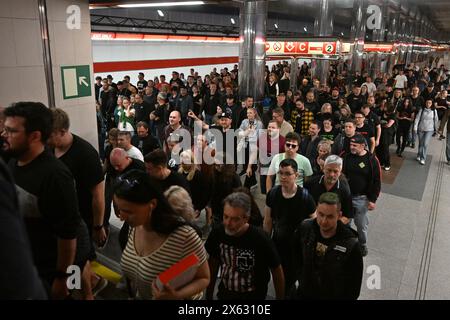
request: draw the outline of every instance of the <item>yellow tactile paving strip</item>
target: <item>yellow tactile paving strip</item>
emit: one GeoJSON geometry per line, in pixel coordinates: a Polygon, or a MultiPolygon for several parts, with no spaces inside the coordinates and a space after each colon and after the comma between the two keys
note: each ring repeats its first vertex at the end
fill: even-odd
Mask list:
{"type": "Polygon", "coordinates": [[[92,270],[98,275],[106,279],[111,282],[116,284],[119,283],[122,277],[121,275],[115,272],[110,269],[99,263],[95,261],[91,263],[92,270]]]}

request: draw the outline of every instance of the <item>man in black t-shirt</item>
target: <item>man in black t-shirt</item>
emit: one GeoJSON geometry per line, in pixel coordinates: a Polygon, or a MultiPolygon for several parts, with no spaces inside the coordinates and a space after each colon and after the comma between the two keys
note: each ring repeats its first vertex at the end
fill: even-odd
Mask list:
{"type": "Polygon", "coordinates": [[[375,108],[375,97],[373,96],[369,96],[368,99],[368,104],[364,105],[361,109],[365,117],[365,122],[371,126],[373,130],[375,138],[375,147],[376,147],[380,144],[381,130],[381,124],[379,116],[374,112],[375,108]]]}
{"type": "Polygon", "coordinates": [[[168,159],[166,154],[162,149],[157,149],[146,155],[144,159],[147,173],[153,178],[157,180],[160,184],[161,191],[166,191],[170,186],[177,185],[183,187],[190,194],[190,189],[189,184],[185,177],[177,172],[170,170],[167,165],[168,159]]]}
{"type": "Polygon", "coordinates": [[[366,140],[366,142],[369,148],[369,151],[373,154],[375,150],[375,144],[376,146],[374,128],[371,123],[366,123],[365,120],[365,115],[361,110],[357,110],[355,113],[356,130],[356,134],[361,134],[366,140]]]}
{"type": "Polygon", "coordinates": [[[347,177],[352,195],[352,202],[354,209],[354,221],[358,231],[358,236],[362,251],[363,256],[367,255],[368,251],[367,246],[367,237],[369,220],[367,214],[369,210],[373,210],[381,189],[380,165],[376,157],[365,149],[365,140],[362,135],[358,134],[349,140],[351,153],[344,155],[343,173],[347,177]]]}
{"type": "Polygon", "coordinates": [[[149,117],[150,113],[154,111],[156,106],[148,104],[147,102],[143,100],[143,95],[141,94],[136,94],[135,97],[135,102],[133,106],[135,111],[135,123],[141,122],[142,121],[148,123],[149,123],[150,119],[149,117]]]}
{"type": "Polygon", "coordinates": [[[139,149],[143,155],[145,155],[159,148],[159,144],[158,140],[149,133],[149,125],[145,122],[137,122],[137,135],[134,135],[131,140],[132,145],[139,149]]]}
{"type": "Polygon", "coordinates": [[[352,92],[347,98],[347,102],[353,114],[356,110],[357,111],[361,110],[361,107],[365,104],[365,100],[363,95],[361,95],[361,88],[359,85],[355,84],[352,90],[352,92]]]}
{"type": "Polygon", "coordinates": [[[298,166],[296,161],[292,159],[285,159],[281,161],[278,174],[280,178],[280,185],[276,186],[270,190],[267,196],[264,220],[264,230],[271,235],[281,259],[283,270],[285,277],[285,290],[287,295],[290,292],[295,281],[295,273],[292,266],[292,259],[291,244],[296,227],[300,225],[303,220],[311,217],[315,210],[315,203],[311,195],[304,189],[296,184],[296,180],[298,176],[298,166]]]}
{"type": "Polygon", "coordinates": [[[3,133],[7,141],[7,152],[14,158],[9,163],[9,167],[15,180],[19,198],[19,207],[25,223],[32,250],[34,262],[41,278],[50,290],[50,296],[55,299],[65,299],[69,293],[66,283],[68,266],[74,265],[77,237],[81,219],[79,214],[75,187],[72,175],[65,165],[45,150],[45,144],[52,131],[52,112],[41,103],[35,102],[17,102],[5,110],[5,128],[3,133]]]}
{"type": "Polygon", "coordinates": [[[144,78],[144,73],[140,72],[139,72],[138,77],[139,81],[138,79],[137,85],[138,93],[143,93],[148,84],[148,83],[144,78]]]}
{"type": "MultiPolygon", "coordinates": [[[[78,202],[79,211],[88,228],[89,240],[89,260],[92,261],[96,259],[94,241],[98,246],[102,246],[106,243],[107,235],[107,231],[104,227],[103,223],[104,219],[104,178],[101,163],[98,152],[85,140],[69,131],[70,125],[70,121],[66,112],[61,109],[57,108],[52,110],[53,116],[53,131],[49,140],[49,144],[54,147],[54,154],[60,160],[69,168],[75,180],[78,202]]],[[[88,261],[84,267],[83,274],[83,293],[85,299],[94,299],[92,288],[97,293],[107,285],[106,279],[99,278],[93,272],[88,261]]]]}
{"type": "Polygon", "coordinates": [[[211,279],[206,294],[207,300],[212,300],[215,287],[218,269],[221,268],[221,278],[217,294],[218,300],[262,300],[266,298],[270,276],[269,271],[271,272],[277,299],[282,299],[284,295],[284,279],[282,266],[274,245],[267,235],[259,228],[252,226],[248,223],[251,213],[251,199],[246,193],[237,192],[229,195],[224,201],[223,225],[212,230],[205,244],[206,249],[209,255],[209,264],[211,272],[211,279]]]}

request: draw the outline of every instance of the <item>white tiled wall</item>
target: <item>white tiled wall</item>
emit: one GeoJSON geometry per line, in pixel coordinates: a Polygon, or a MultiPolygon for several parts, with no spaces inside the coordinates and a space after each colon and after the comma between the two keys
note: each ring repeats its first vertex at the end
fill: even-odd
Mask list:
{"type": "Polygon", "coordinates": [[[239,45],[236,43],[218,43],[210,44],[190,42],[177,42],[163,41],[159,42],[147,41],[106,41],[96,40],[91,42],[93,43],[93,54],[95,62],[129,61],[138,60],[170,59],[185,58],[212,57],[219,57],[238,56],[239,52],[239,45]]]}
{"type": "Polygon", "coordinates": [[[43,66],[42,49],[42,44],[40,32],[40,25],[39,20],[19,19],[14,19],[13,22],[14,35],[14,39],[16,50],[16,54],[17,66],[43,66]]]}
{"type": "MultiPolygon", "coordinates": [[[[37,0],[20,0],[8,1],[1,1],[0,20],[1,57],[0,62],[0,77],[2,81],[0,87],[0,105],[5,106],[17,101],[39,101],[48,106],[47,91],[44,68],[42,43],[37,0]]],[[[97,147],[97,135],[94,92],[94,85],[92,84],[92,96],[75,99],[63,100],[60,67],[66,65],[90,65],[92,74],[92,52],[90,36],[90,24],[88,0],[47,0],[48,21],[56,106],[67,111],[71,119],[72,130],[97,147]],[[69,30],[66,25],[67,15],[66,10],[69,5],[78,5],[81,10],[81,30],[69,30]]]]}
{"type": "Polygon", "coordinates": [[[98,147],[97,136],[96,117],[93,81],[92,79],[91,91],[92,95],[88,97],[64,100],[62,92],[61,66],[84,65],[90,65],[91,75],[93,80],[92,57],[92,49],[90,37],[90,20],[89,15],[88,0],[47,0],[48,18],[51,46],[55,95],[56,106],[61,108],[68,113],[71,121],[71,130],[91,143],[94,147],[98,147]],[[81,10],[81,28],[72,30],[67,28],[66,21],[69,14],[66,13],[68,6],[77,4],[81,10]]]}
{"type": "Polygon", "coordinates": [[[47,95],[44,72],[43,63],[37,0],[15,0],[13,1],[3,1],[0,12],[0,36],[1,44],[0,77],[2,81],[0,88],[0,105],[5,106],[17,101],[41,101],[47,104],[47,95]]]}
{"type": "Polygon", "coordinates": [[[0,68],[5,67],[11,66],[16,64],[16,56],[14,42],[13,22],[12,24],[13,19],[7,18],[0,18],[0,38],[2,43],[2,47],[0,63],[0,68]]]}

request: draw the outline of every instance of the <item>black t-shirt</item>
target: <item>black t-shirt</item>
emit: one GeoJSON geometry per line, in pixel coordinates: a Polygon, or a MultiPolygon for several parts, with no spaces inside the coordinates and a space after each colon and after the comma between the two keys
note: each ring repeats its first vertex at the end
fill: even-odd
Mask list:
{"type": "Polygon", "coordinates": [[[139,80],[137,83],[137,87],[138,91],[142,91],[148,86],[148,82],[145,80],[139,80]]]}
{"type": "Polygon", "coordinates": [[[150,134],[149,134],[145,137],[139,137],[138,135],[134,135],[131,140],[132,145],[139,149],[144,156],[153,151],[159,148],[159,143],[157,139],[150,134]]]}
{"type": "Polygon", "coordinates": [[[387,114],[389,113],[383,112],[383,114],[380,120],[382,129],[382,133],[391,133],[395,132],[396,128],[395,124],[396,122],[396,115],[393,113],[387,114]],[[388,124],[390,120],[394,120],[394,124],[388,128],[384,126],[388,124]]]}
{"type": "Polygon", "coordinates": [[[211,125],[208,133],[212,139],[216,142],[215,148],[217,152],[222,152],[224,158],[224,162],[230,162],[234,160],[236,164],[237,154],[237,136],[234,131],[231,129],[224,131],[222,126],[218,125],[211,125]],[[233,150],[227,149],[227,146],[233,146],[233,150]],[[215,139],[217,134],[218,136],[219,140],[215,139]],[[220,134],[223,137],[220,141],[220,134]]]}
{"type": "Polygon", "coordinates": [[[423,108],[425,107],[425,101],[423,97],[419,95],[418,97],[414,98],[412,96],[410,97],[411,101],[412,104],[415,109],[415,112],[417,112],[423,108]]]}
{"type": "MultiPolygon", "coordinates": [[[[212,189],[208,182],[207,178],[206,178],[205,174],[198,170],[196,170],[194,175],[192,179],[188,182],[191,193],[192,200],[193,204],[195,210],[201,210],[205,208],[209,201],[211,197],[212,193],[212,189]]],[[[187,179],[188,173],[183,173],[182,175],[187,179]]]]}
{"type": "Polygon", "coordinates": [[[370,155],[368,151],[364,156],[358,156],[353,154],[349,154],[345,157],[344,170],[343,170],[348,180],[352,196],[363,195],[367,195],[367,191],[371,180],[370,155]]]}
{"type": "Polygon", "coordinates": [[[367,123],[363,123],[365,124],[360,128],[356,127],[356,133],[363,135],[366,140],[367,144],[369,147],[370,149],[371,143],[371,138],[375,136],[374,131],[374,129],[371,124],[367,123]]]}
{"type": "Polygon", "coordinates": [[[34,262],[38,270],[40,276],[46,279],[52,279],[57,263],[57,239],[77,239],[77,230],[80,224],[80,219],[74,179],[68,168],[48,151],[44,151],[28,165],[18,166],[16,160],[10,160],[9,166],[16,183],[19,201],[19,207],[25,223],[32,250],[34,262]]]}
{"type": "Polygon", "coordinates": [[[239,237],[230,236],[226,234],[223,225],[222,225],[211,232],[205,244],[205,248],[210,256],[219,260],[221,271],[221,281],[218,294],[219,298],[221,297],[221,291],[226,291],[229,297],[234,293],[236,298],[244,299],[251,294],[253,298],[265,299],[267,292],[267,288],[270,277],[269,270],[280,266],[280,259],[273,243],[265,232],[259,228],[250,225],[246,233],[239,237]]]}
{"type": "Polygon", "coordinates": [[[144,100],[142,104],[134,104],[135,114],[135,122],[136,124],[141,121],[148,123],[149,123],[149,116],[151,112],[155,110],[155,109],[154,105],[149,104],[145,101],[144,100]]]}
{"type": "Polygon", "coordinates": [[[365,102],[365,97],[362,95],[361,94],[357,96],[352,93],[347,97],[347,101],[350,108],[352,112],[353,113],[358,110],[360,110],[363,105],[365,102]]]}
{"type": "Polygon", "coordinates": [[[161,189],[163,192],[170,188],[171,186],[175,185],[180,186],[186,190],[189,194],[191,192],[188,181],[187,181],[185,177],[177,172],[171,171],[170,175],[165,179],[160,181],[159,180],[161,189]]]}
{"type": "Polygon", "coordinates": [[[372,111],[371,110],[367,116],[365,121],[371,126],[374,131],[374,135],[376,132],[376,128],[379,124],[380,126],[380,121],[379,116],[372,111]]]}
{"type": "Polygon", "coordinates": [[[129,158],[132,160],[128,167],[127,167],[121,172],[116,171],[112,166],[109,167],[110,169],[107,174],[107,175],[106,179],[114,183],[114,180],[119,176],[134,169],[139,170],[146,172],[146,168],[144,163],[140,160],[133,158],[129,158]]]}
{"type": "Polygon", "coordinates": [[[59,158],[70,170],[75,180],[78,199],[79,212],[89,227],[92,226],[93,221],[92,202],[92,198],[91,189],[102,181],[103,181],[104,177],[98,152],[86,141],[74,134],[73,135],[73,141],[72,145],[66,153],[59,158]]]}
{"type": "Polygon", "coordinates": [[[336,128],[332,127],[332,130],[328,132],[327,133],[323,127],[319,134],[319,135],[322,139],[323,140],[327,140],[334,141],[334,140],[337,136],[339,133],[339,132],[336,128]]]}
{"type": "MultiPolygon", "coordinates": [[[[447,110],[449,107],[448,108],[448,103],[450,100],[450,96],[446,96],[448,97],[446,99],[439,97],[435,99],[435,103],[436,102],[438,106],[445,106],[447,110]]],[[[444,110],[443,108],[442,110],[444,110]]]]}
{"type": "MultiPolygon", "coordinates": [[[[404,117],[411,118],[412,114],[415,113],[414,107],[410,104],[407,108],[403,103],[397,110],[399,118],[400,117],[404,117]]],[[[413,122],[412,121],[404,119],[398,119],[399,125],[409,125],[413,122]]]]}
{"type": "Polygon", "coordinates": [[[282,187],[279,185],[271,189],[268,194],[266,200],[266,204],[271,210],[271,215],[273,223],[273,238],[276,243],[283,242],[283,243],[290,242],[291,237],[297,226],[299,226],[302,221],[309,218],[309,216],[315,212],[316,206],[315,202],[313,198],[306,189],[304,189],[299,186],[298,185],[296,195],[288,199],[283,196],[282,191],[282,187]]]}
{"type": "Polygon", "coordinates": [[[324,176],[317,176],[307,180],[304,184],[304,186],[309,192],[313,198],[316,204],[322,194],[328,192],[332,192],[338,195],[340,199],[341,203],[341,209],[343,216],[349,218],[353,218],[352,200],[350,188],[346,178],[341,176],[337,183],[329,190],[326,189],[324,182],[324,176]]]}

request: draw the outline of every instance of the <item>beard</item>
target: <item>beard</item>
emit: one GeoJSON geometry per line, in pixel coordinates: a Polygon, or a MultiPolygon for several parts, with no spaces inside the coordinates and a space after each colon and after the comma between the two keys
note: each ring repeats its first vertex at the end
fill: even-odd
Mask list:
{"type": "Polygon", "coordinates": [[[327,178],[326,179],[326,183],[332,185],[330,184],[335,184],[338,180],[339,179],[327,178]]]}
{"type": "Polygon", "coordinates": [[[24,154],[29,150],[29,147],[26,145],[21,146],[16,148],[11,148],[10,144],[5,140],[0,140],[0,150],[4,152],[7,155],[13,158],[18,158],[24,154]]]}

